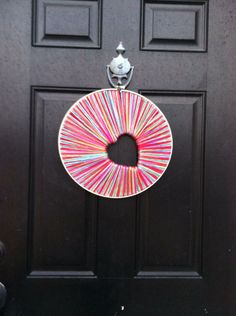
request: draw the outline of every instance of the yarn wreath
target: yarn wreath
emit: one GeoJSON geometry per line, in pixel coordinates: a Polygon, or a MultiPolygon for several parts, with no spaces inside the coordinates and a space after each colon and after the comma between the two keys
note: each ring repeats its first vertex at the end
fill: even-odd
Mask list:
{"type": "Polygon", "coordinates": [[[173,143],[171,130],[167,120],[162,112],[152,101],[137,93],[128,90],[106,89],[91,92],[74,103],[66,114],[61,124],[58,140],[59,153],[63,164],[67,172],[75,182],[85,189],[97,195],[109,198],[122,198],[132,196],[140,193],[149,188],[158,181],[165,171],[170,161],[172,153],[173,143]],[[128,134],[136,140],[138,151],[138,161],[136,166],[126,166],[117,164],[110,160],[108,156],[107,149],[108,145],[116,142],[119,137],[124,134],[128,134]]]}

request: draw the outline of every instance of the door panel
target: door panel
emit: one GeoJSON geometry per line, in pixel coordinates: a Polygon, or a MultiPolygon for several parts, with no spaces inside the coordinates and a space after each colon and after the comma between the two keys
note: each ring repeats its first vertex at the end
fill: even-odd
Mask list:
{"type": "Polygon", "coordinates": [[[28,260],[30,276],[44,275],[64,275],[67,273],[70,275],[95,276],[96,246],[96,221],[97,207],[96,198],[91,196],[86,192],[73,183],[61,167],[61,163],[58,155],[57,136],[60,124],[69,104],[74,102],[85,94],[92,91],[87,89],[83,91],[78,90],[66,89],[39,88],[34,87],[32,90],[31,145],[31,165],[30,206],[29,213],[31,221],[29,227],[30,237],[28,241],[28,260]]]}
{"type": "MultiPolygon", "coordinates": [[[[177,316],[194,315],[234,316],[236,309],[234,300],[235,288],[234,254],[235,238],[234,210],[235,112],[235,27],[236,5],[233,0],[141,0],[124,1],[106,0],[2,0],[0,6],[1,77],[0,75],[1,135],[2,154],[0,167],[2,183],[0,217],[0,239],[6,249],[0,253],[0,281],[6,286],[8,295],[3,315],[40,315],[92,315],[148,315],[177,316]],[[130,88],[153,100],[166,116],[172,129],[174,145],[173,157],[165,174],[153,187],[138,196],[116,200],[97,197],[79,187],[66,173],[60,161],[57,146],[58,130],[63,117],[72,104],[79,98],[94,90],[108,87],[105,68],[115,54],[115,48],[122,39],[129,58],[135,69],[130,88]]],[[[111,153],[116,160],[133,161],[136,148],[125,138],[111,153]]]]}
{"type": "Polygon", "coordinates": [[[167,51],[174,51],[205,52],[207,48],[207,23],[208,1],[162,1],[142,0],[142,7],[141,11],[142,15],[141,30],[141,49],[144,50],[167,51]]]}
{"type": "Polygon", "coordinates": [[[101,0],[83,1],[71,1],[65,0],[61,1],[41,0],[33,1],[33,13],[32,38],[34,46],[57,47],[93,48],[101,48],[101,27],[102,5],[101,0]]]}
{"type": "Polygon", "coordinates": [[[138,275],[143,276],[155,277],[160,276],[184,276],[201,277],[201,263],[202,251],[201,247],[202,233],[202,207],[203,197],[202,193],[203,175],[203,165],[205,105],[205,92],[183,92],[145,91],[141,91],[141,93],[153,100],[165,114],[171,126],[173,135],[174,145],[174,149],[171,163],[165,175],[159,184],[158,189],[152,188],[141,198],[139,231],[140,230],[139,264],[142,268],[138,275]]]}

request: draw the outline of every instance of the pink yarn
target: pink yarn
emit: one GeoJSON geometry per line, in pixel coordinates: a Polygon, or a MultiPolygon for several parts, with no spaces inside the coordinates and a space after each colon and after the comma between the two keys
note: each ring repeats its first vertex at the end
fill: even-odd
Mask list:
{"type": "Polygon", "coordinates": [[[62,122],[58,140],[60,157],[66,170],[75,182],[85,189],[97,195],[112,198],[122,198],[132,196],[142,192],[147,189],[160,179],[167,167],[171,158],[173,143],[170,127],[166,118],[156,105],[146,98],[136,93],[127,90],[107,89],[97,91],[93,92],[80,99],[69,109],[62,122]],[[107,149],[108,145],[117,141],[118,137],[124,134],[128,134],[135,138],[138,148],[138,161],[137,166],[125,166],[116,164],[108,158],[107,149]]]}

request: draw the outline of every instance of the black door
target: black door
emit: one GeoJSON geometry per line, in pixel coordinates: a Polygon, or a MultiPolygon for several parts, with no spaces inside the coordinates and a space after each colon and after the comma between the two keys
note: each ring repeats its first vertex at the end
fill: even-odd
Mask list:
{"type": "MultiPolygon", "coordinates": [[[[236,65],[235,54],[236,2],[232,0],[90,0],[8,0],[2,0],[0,4],[1,114],[1,184],[0,239],[4,245],[0,244],[0,281],[8,291],[3,315],[45,316],[104,315],[201,316],[232,316],[236,315],[235,292],[235,179],[234,168],[236,155],[235,138],[236,65]],[[174,147],[172,160],[164,176],[152,188],[136,197],[117,200],[98,198],[79,187],[69,178],[61,164],[57,148],[57,137],[60,123],[68,108],[80,97],[96,89],[108,87],[105,68],[115,54],[115,48],[121,39],[127,50],[127,56],[135,67],[134,77],[129,88],[150,98],[159,106],[169,121],[173,131],[174,147]]],[[[120,143],[114,153],[115,159],[130,159],[131,148],[127,139],[120,143]]],[[[3,302],[4,288],[0,284],[0,306],[3,302]]]]}

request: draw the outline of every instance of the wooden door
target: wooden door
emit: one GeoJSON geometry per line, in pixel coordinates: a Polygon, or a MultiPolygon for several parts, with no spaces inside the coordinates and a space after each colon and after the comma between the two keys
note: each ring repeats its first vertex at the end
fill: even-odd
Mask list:
{"type": "MultiPolygon", "coordinates": [[[[0,280],[8,291],[3,315],[45,316],[54,315],[107,316],[118,315],[187,316],[232,316],[236,314],[235,293],[235,178],[234,174],[235,156],[235,109],[236,91],[235,50],[236,4],[234,0],[89,0],[2,0],[0,4],[1,112],[1,197],[0,220],[0,259],[0,280]],[[146,96],[157,104],[170,122],[174,140],[174,150],[170,165],[162,179],[146,192],[132,198],[116,200],[100,198],[87,192],[78,186],[69,178],[61,164],[57,148],[57,136],[61,120],[74,101],[93,90],[108,87],[105,68],[115,54],[115,49],[120,40],[124,43],[129,59],[135,67],[134,77],[129,88],[146,96]]],[[[113,155],[117,159],[130,161],[134,154],[127,139],[120,143],[113,155]]],[[[0,297],[3,306],[4,290],[1,286],[0,297]]]]}

